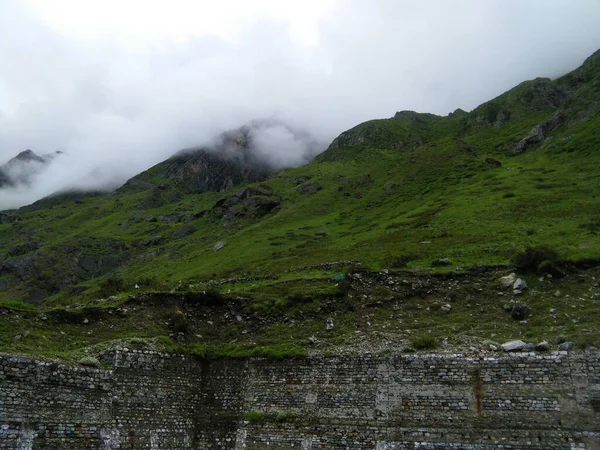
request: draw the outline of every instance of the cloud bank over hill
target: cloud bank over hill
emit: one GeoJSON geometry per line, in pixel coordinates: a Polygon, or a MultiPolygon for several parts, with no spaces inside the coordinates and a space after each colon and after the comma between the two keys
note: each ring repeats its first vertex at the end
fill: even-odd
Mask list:
{"type": "Polygon", "coordinates": [[[0,191],[0,209],[22,206],[59,190],[111,188],[183,148],[201,145],[217,134],[263,118],[273,118],[313,137],[299,139],[280,125],[257,127],[256,138],[264,155],[278,167],[301,164],[314,155],[315,145],[321,149],[340,132],[367,119],[392,116],[396,110],[407,109],[444,114],[459,107],[469,110],[525,79],[541,76],[555,77],[574,68],[600,46],[600,3],[595,0],[550,0],[514,1],[442,0],[416,1],[379,0],[278,2],[274,0],[205,2],[175,0],[171,2],[40,0],[3,0],[0,7],[0,165],[28,147],[40,155],[62,150],[66,155],[54,162],[29,185],[0,191]]]}

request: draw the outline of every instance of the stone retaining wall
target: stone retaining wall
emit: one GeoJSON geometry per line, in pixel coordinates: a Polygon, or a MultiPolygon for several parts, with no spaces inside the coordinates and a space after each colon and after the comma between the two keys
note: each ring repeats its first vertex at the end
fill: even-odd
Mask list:
{"type": "Polygon", "coordinates": [[[110,369],[86,368],[10,355],[0,355],[0,449],[260,449],[264,448],[409,449],[565,449],[600,449],[600,355],[596,352],[548,355],[518,354],[484,358],[467,358],[461,355],[422,355],[343,357],[315,357],[303,359],[273,360],[258,358],[206,361],[185,356],[119,349],[107,355],[110,369]]]}

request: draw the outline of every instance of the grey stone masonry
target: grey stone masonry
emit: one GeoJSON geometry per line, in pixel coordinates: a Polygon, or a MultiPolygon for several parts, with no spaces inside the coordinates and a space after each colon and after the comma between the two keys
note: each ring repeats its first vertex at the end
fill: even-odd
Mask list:
{"type": "Polygon", "coordinates": [[[462,355],[415,355],[314,357],[278,360],[259,358],[210,360],[120,348],[105,355],[106,369],[89,368],[13,355],[0,355],[0,449],[322,449],[569,449],[600,450],[600,354],[596,352],[541,354],[525,353],[486,357],[466,357],[462,355]]]}

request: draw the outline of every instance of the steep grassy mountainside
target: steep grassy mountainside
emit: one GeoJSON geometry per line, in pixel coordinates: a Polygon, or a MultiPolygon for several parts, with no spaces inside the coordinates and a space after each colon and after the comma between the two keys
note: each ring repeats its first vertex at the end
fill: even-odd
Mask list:
{"type": "MultiPolygon", "coordinates": [[[[0,316],[11,336],[24,326],[48,340],[49,354],[63,340],[88,345],[109,339],[181,333],[184,340],[204,339],[202,345],[303,345],[323,328],[324,313],[345,324],[329,334],[340,341],[372,327],[385,334],[402,324],[403,338],[424,331],[445,340],[454,334],[481,338],[523,336],[539,339],[564,333],[588,344],[597,343],[600,330],[592,320],[596,305],[594,272],[574,273],[597,263],[600,253],[600,55],[598,51],[576,70],[556,80],[540,79],[527,81],[469,113],[459,110],[447,117],[403,111],[388,119],[369,121],[343,133],[309,165],[267,174],[228,155],[225,159],[203,152],[177,156],[137,176],[113,194],[59,196],[16,211],[0,213],[0,297],[9,311],[28,307],[18,301],[50,308],[65,304],[72,309],[42,313],[65,326],[51,329],[33,313],[0,316]],[[497,279],[517,264],[534,287],[527,295],[532,316],[523,323],[506,318],[503,308],[511,309],[509,298],[497,294],[497,279]],[[557,304],[571,303],[578,308],[550,323],[546,317],[557,304]],[[366,284],[346,275],[360,269],[375,281],[366,284]],[[84,335],[83,320],[99,316],[91,335],[84,335]],[[373,274],[390,268],[397,278],[382,280],[373,274]],[[455,305],[438,312],[452,300],[465,303],[459,314],[455,305]],[[469,288],[455,291],[452,282],[461,283],[462,276],[469,288]],[[409,291],[393,288],[406,281],[409,291]],[[202,304],[201,316],[189,311],[202,304]],[[207,321],[220,324],[219,334],[207,321]],[[292,335],[284,330],[293,321],[292,335]],[[117,320],[125,309],[127,320],[117,320]]],[[[29,350],[26,341],[0,340],[0,348],[29,350]]],[[[244,141],[235,141],[236,148],[244,148],[244,141]]]]}

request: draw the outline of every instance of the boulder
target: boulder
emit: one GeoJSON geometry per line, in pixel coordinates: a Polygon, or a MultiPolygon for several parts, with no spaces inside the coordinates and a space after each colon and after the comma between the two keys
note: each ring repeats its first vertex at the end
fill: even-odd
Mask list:
{"type": "Polygon", "coordinates": [[[501,347],[504,351],[511,352],[516,352],[521,351],[526,348],[527,344],[521,340],[514,340],[505,343],[501,345],[501,347]]]}
{"type": "Polygon", "coordinates": [[[493,158],[489,157],[487,158],[486,159],[486,163],[491,166],[495,167],[499,167],[502,165],[501,162],[493,158]]]}
{"type": "Polygon", "coordinates": [[[432,261],[431,265],[434,267],[436,267],[447,266],[451,264],[450,260],[447,258],[444,258],[440,259],[432,261]]]}
{"type": "Polygon", "coordinates": [[[307,183],[300,186],[296,189],[300,194],[304,195],[308,195],[313,194],[321,190],[322,188],[321,184],[316,183],[312,182],[314,183],[307,183]]]}
{"type": "Polygon", "coordinates": [[[512,318],[516,320],[522,320],[526,319],[529,313],[529,308],[527,304],[521,303],[515,303],[513,306],[511,313],[512,318]]]}
{"type": "Polygon", "coordinates": [[[546,351],[550,350],[550,345],[547,341],[543,341],[535,345],[535,350],[538,351],[546,351]]]}
{"type": "Polygon", "coordinates": [[[514,282],[513,287],[513,289],[516,290],[524,291],[528,289],[527,283],[523,279],[519,278],[514,282]]]}
{"type": "Polygon", "coordinates": [[[504,276],[500,278],[500,285],[506,288],[510,287],[515,281],[515,277],[516,277],[515,273],[511,273],[510,275],[504,276]]]}
{"type": "Polygon", "coordinates": [[[562,351],[571,351],[574,347],[575,343],[571,342],[568,341],[561,344],[560,343],[559,350],[562,351]]]}
{"type": "Polygon", "coordinates": [[[213,251],[215,251],[215,252],[220,250],[226,246],[226,242],[224,241],[218,241],[213,247],[213,251]]]}
{"type": "Polygon", "coordinates": [[[141,242],[140,241],[140,245],[146,247],[158,245],[162,243],[164,239],[163,236],[153,236],[148,239],[141,242]]]}
{"type": "Polygon", "coordinates": [[[332,318],[327,318],[326,326],[326,330],[328,330],[329,331],[334,329],[334,323],[332,318]]]}
{"type": "Polygon", "coordinates": [[[192,234],[196,231],[194,226],[190,225],[185,225],[177,229],[173,234],[173,239],[179,239],[187,236],[192,234]]]}
{"type": "Polygon", "coordinates": [[[296,177],[291,181],[292,183],[293,184],[297,186],[305,183],[311,179],[313,177],[304,175],[305,176],[300,176],[296,177]]]}

